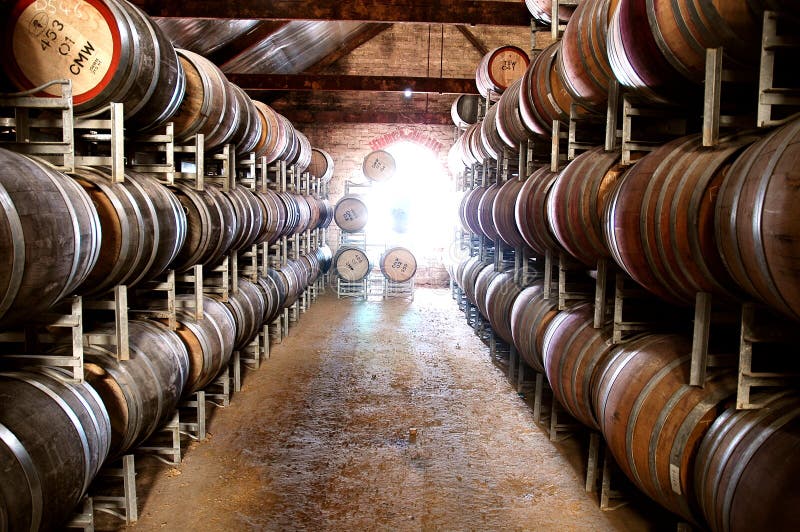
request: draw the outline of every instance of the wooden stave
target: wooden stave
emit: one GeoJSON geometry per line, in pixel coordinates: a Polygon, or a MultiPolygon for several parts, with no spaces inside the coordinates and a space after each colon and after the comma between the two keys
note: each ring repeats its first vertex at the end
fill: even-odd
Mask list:
{"type": "Polygon", "coordinates": [[[476,256],[467,260],[464,267],[462,276],[460,279],[460,285],[463,290],[468,301],[473,305],[477,305],[477,302],[475,288],[478,276],[485,266],[487,266],[489,263],[485,261],[481,261],[480,257],[476,256]]]}
{"type": "Polygon", "coordinates": [[[486,307],[489,321],[494,332],[508,344],[513,345],[513,338],[511,328],[511,311],[516,300],[522,291],[522,289],[516,282],[514,278],[514,271],[500,273],[494,278],[487,288],[486,295],[486,307]]]}
{"type": "Polygon", "coordinates": [[[534,102],[536,86],[542,71],[545,51],[554,46],[555,44],[547,48],[538,55],[530,65],[521,79],[519,95],[519,107],[520,117],[527,130],[533,134],[546,138],[550,137],[552,133],[552,121],[548,121],[546,117],[541,113],[534,102]]]}
{"type": "Polygon", "coordinates": [[[298,174],[302,174],[306,172],[311,162],[312,150],[310,142],[305,134],[299,131],[296,131],[298,142],[298,151],[296,159],[294,163],[298,174]]]}
{"type": "Polygon", "coordinates": [[[0,220],[0,235],[9,246],[1,256],[9,258],[0,272],[0,323],[5,327],[44,311],[67,295],[75,292],[86,279],[97,262],[101,246],[100,220],[88,194],[76,183],[65,175],[52,169],[48,165],[9,151],[0,149],[0,164],[4,165],[0,177],[0,204],[4,215],[0,220]],[[56,200],[57,209],[50,209],[50,215],[46,215],[47,209],[39,204],[34,211],[24,210],[21,214],[16,204],[26,207],[32,203],[56,200]],[[46,279],[39,279],[40,265],[48,264],[45,271],[46,279]],[[49,239],[57,240],[61,245],[53,248],[49,239]],[[33,183],[37,184],[35,190],[25,190],[33,183]]]}
{"type": "Polygon", "coordinates": [[[271,245],[275,243],[283,232],[286,224],[287,213],[285,205],[274,191],[270,190],[264,191],[255,191],[256,198],[262,203],[265,210],[265,241],[271,245]]]}
{"type": "Polygon", "coordinates": [[[525,182],[519,193],[515,207],[515,217],[520,234],[531,249],[542,258],[547,251],[560,252],[560,245],[551,231],[546,208],[548,195],[558,174],[550,171],[549,167],[542,167],[533,172],[525,182]]]}
{"type": "Polygon", "coordinates": [[[257,279],[257,286],[262,292],[265,303],[265,308],[264,323],[270,324],[278,315],[282,309],[282,304],[278,287],[272,277],[259,275],[257,279]]]}
{"type": "Polygon", "coordinates": [[[516,221],[515,210],[517,201],[524,182],[517,179],[510,179],[500,187],[492,205],[492,215],[497,234],[502,241],[509,246],[516,249],[526,246],[526,243],[519,231],[516,221]]]}
{"type": "Polygon", "coordinates": [[[557,302],[552,299],[544,299],[544,282],[540,280],[523,289],[514,302],[511,311],[510,322],[513,342],[522,358],[531,368],[541,373],[545,373],[544,362],[544,335],[550,322],[559,312],[557,308],[557,302]]]}
{"type": "Polygon", "coordinates": [[[287,214],[287,221],[284,227],[282,236],[290,236],[296,234],[300,226],[301,216],[300,207],[294,194],[286,192],[281,192],[277,194],[285,206],[287,214]]]}
{"type": "Polygon", "coordinates": [[[264,276],[267,280],[275,289],[278,296],[277,301],[277,309],[274,315],[270,316],[267,316],[267,321],[271,322],[279,317],[286,305],[285,304],[287,296],[287,289],[285,277],[281,275],[276,269],[268,268],[264,276]]]}
{"type": "Polygon", "coordinates": [[[482,235],[483,233],[478,220],[479,207],[481,199],[489,187],[477,187],[466,193],[462,202],[462,208],[464,228],[478,235],[482,235]]]}
{"type": "Polygon", "coordinates": [[[244,278],[239,278],[238,291],[229,295],[228,301],[224,303],[233,316],[236,324],[236,332],[233,349],[241,351],[254,337],[264,320],[266,302],[259,288],[252,282],[244,278]]]}

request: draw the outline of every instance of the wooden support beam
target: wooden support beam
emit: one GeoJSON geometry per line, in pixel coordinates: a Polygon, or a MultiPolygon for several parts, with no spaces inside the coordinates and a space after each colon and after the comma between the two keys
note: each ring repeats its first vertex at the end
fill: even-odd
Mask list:
{"type": "Polygon", "coordinates": [[[393,24],[377,23],[368,25],[355,36],[344,43],[336,50],[332,53],[324,57],[304,71],[305,73],[312,74],[316,74],[321,72],[325,69],[353,51],[360,46],[371,40],[384,31],[391,27],[393,24]]]}
{"type": "Polygon", "coordinates": [[[237,56],[249,48],[259,43],[289,23],[289,21],[260,21],[257,25],[249,31],[209,54],[207,58],[217,65],[223,65],[237,56]]]}
{"type": "Polygon", "coordinates": [[[416,93],[465,94],[478,94],[474,78],[443,78],[384,76],[329,75],[297,74],[246,74],[226,73],[229,81],[241,87],[254,97],[264,92],[279,91],[362,91],[385,92],[402,92],[409,88],[416,93]]]}
{"type": "Polygon", "coordinates": [[[339,111],[320,111],[307,109],[289,108],[280,108],[278,111],[294,124],[366,123],[403,124],[452,125],[452,118],[448,113],[410,112],[361,112],[339,111]]]}
{"type": "Polygon", "coordinates": [[[223,2],[216,0],[184,0],[180,2],[165,2],[161,0],[132,0],[151,16],[172,17],[252,19],[273,20],[328,20],[399,23],[429,23],[506,26],[530,26],[530,14],[523,2],[505,2],[470,0],[242,0],[223,2]]]}
{"type": "Polygon", "coordinates": [[[482,57],[488,54],[489,50],[466,26],[462,25],[455,25],[456,29],[465,37],[480,54],[482,57]]]}

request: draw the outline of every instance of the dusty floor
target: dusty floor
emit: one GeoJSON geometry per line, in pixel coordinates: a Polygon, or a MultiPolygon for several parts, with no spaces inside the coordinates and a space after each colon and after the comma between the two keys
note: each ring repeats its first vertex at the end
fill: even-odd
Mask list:
{"type": "Polygon", "coordinates": [[[139,475],[140,519],[131,529],[216,531],[257,530],[638,530],[653,528],[653,517],[642,518],[647,509],[632,507],[601,513],[594,497],[583,492],[582,461],[576,447],[555,446],[533,422],[531,411],[489,359],[487,348],[474,336],[446,290],[417,290],[415,300],[338,301],[328,294],[317,302],[259,370],[246,372],[243,389],[228,408],[215,410],[208,441],[191,445],[177,469],[161,465],[139,475]],[[409,434],[416,427],[416,442],[409,434]]]}

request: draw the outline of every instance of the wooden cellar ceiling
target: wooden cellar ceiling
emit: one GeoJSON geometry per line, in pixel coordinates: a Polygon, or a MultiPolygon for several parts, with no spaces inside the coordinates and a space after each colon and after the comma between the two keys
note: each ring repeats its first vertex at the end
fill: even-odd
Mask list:
{"type": "MultiPolygon", "coordinates": [[[[450,124],[449,107],[456,94],[467,93],[478,94],[473,75],[467,71],[445,74],[439,61],[445,61],[445,48],[463,50],[472,57],[472,72],[480,59],[490,48],[504,43],[493,42],[506,31],[529,32],[530,16],[522,1],[415,0],[303,0],[291,1],[239,0],[232,2],[193,0],[170,2],[151,0],[133,0],[155,19],[176,45],[203,54],[221,67],[231,81],[242,87],[253,97],[270,104],[291,120],[301,123],[334,123],[345,122],[450,124]],[[351,54],[380,36],[381,42],[368,53],[388,55],[412,34],[427,31],[427,50],[418,50],[423,63],[427,52],[428,70],[423,72],[387,64],[384,72],[361,73],[351,54]],[[440,39],[438,51],[431,69],[431,41],[440,39]],[[413,90],[415,101],[402,97],[406,89],[413,90]]],[[[381,57],[360,57],[360,61],[377,62],[381,57]]],[[[425,45],[424,35],[419,40],[425,45]]]]}

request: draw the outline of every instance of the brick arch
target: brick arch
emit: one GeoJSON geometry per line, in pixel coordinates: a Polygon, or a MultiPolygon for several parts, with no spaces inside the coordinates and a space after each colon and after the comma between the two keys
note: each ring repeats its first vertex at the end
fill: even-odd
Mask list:
{"type": "Polygon", "coordinates": [[[417,130],[411,130],[399,129],[390,133],[374,138],[369,144],[372,150],[377,150],[384,149],[394,143],[401,141],[407,141],[415,143],[425,147],[431,150],[438,156],[444,149],[444,145],[428,135],[417,130]]]}

